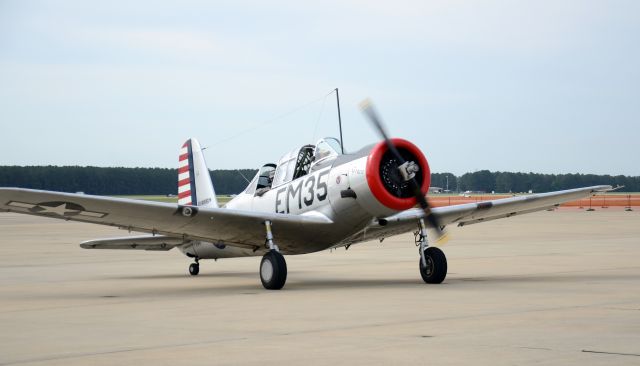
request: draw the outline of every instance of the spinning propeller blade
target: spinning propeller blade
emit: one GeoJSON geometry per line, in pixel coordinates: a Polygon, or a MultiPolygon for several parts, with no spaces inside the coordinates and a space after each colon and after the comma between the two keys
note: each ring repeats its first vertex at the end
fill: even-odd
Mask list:
{"type": "MultiPolygon", "coordinates": [[[[383,124],[377,113],[373,107],[372,103],[367,99],[360,104],[360,108],[372,124],[374,128],[382,138],[390,151],[399,163],[398,169],[406,163],[406,162],[392,141],[389,137],[383,124]]],[[[414,193],[414,195],[419,205],[425,214],[425,217],[429,224],[435,229],[437,236],[437,241],[443,241],[445,234],[438,218],[431,210],[431,206],[426,198],[426,192],[422,192],[419,184],[414,175],[408,179],[408,181],[414,193]]],[[[397,176],[401,177],[403,176],[402,172],[397,176]]]]}

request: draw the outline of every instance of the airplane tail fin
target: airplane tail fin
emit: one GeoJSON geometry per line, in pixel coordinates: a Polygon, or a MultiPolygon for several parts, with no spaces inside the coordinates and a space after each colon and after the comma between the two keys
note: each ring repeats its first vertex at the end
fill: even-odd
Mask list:
{"type": "Polygon", "coordinates": [[[218,204],[208,168],[207,168],[203,153],[199,143],[195,138],[191,138],[184,143],[180,150],[178,170],[178,203],[181,205],[188,205],[208,207],[218,207],[218,204]]]}

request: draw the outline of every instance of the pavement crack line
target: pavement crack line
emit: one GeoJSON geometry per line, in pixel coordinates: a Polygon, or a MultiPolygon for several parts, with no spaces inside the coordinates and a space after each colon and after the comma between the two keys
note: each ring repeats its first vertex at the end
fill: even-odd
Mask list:
{"type": "Polygon", "coordinates": [[[630,353],[609,352],[604,351],[586,350],[582,350],[583,354],[584,353],[605,354],[610,355],[632,356],[635,356],[640,357],[640,354],[630,353]]]}
{"type": "Polygon", "coordinates": [[[4,366],[51,361],[66,360],[87,357],[122,353],[172,348],[177,348],[212,344],[246,340],[246,337],[233,337],[235,338],[230,338],[211,340],[207,340],[196,342],[173,344],[166,344],[143,347],[122,348],[113,350],[92,352],[77,353],[62,355],[45,356],[37,358],[25,359],[6,362],[0,361],[0,366],[4,366]]]}

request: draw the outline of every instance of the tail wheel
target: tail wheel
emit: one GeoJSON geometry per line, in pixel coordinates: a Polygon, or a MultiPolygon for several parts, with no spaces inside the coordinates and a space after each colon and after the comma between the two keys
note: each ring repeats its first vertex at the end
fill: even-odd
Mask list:
{"type": "Polygon", "coordinates": [[[263,256],[260,266],[260,277],[264,288],[272,290],[279,290],[284,286],[287,276],[287,268],[285,259],[280,253],[275,250],[272,250],[263,256]]]}
{"type": "Polygon", "coordinates": [[[447,262],[445,254],[437,247],[430,247],[424,250],[424,254],[427,266],[423,265],[421,258],[419,262],[420,273],[425,283],[438,284],[443,282],[447,273],[447,262]]]}

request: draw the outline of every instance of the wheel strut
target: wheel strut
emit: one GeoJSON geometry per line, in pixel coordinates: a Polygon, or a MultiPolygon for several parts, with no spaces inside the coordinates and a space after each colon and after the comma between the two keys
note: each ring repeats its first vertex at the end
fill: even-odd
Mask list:
{"type": "Polygon", "coordinates": [[[419,218],[419,229],[416,235],[416,241],[419,247],[419,251],[422,264],[425,268],[427,264],[426,262],[425,251],[428,247],[427,234],[427,230],[425,222],[423,218],[419,218]]]}
{"type": "Polygon", "coordinates": [[[271,222],[270,220],[265,220],[264,225],[265,225],[266,233],[266,239],[265,243],[267,247],[271,250],[274,250],[279,251],[279,249],[273,240],[273,235],[272,231],[271,222]]]}
{"type": "Polygon", "coordinates": [[[272,229],[270,220],[265,220],[264,225],[265,225],[266,235],[265,243],[269,251],[264,255],[260,264],[260,276],[262,284],[266,289],[275,290],[281,289],[285,284],[287,276],[287,269],[286,262],[283,256],[279,251],[278,246],[274,243],[272,229]]]}

